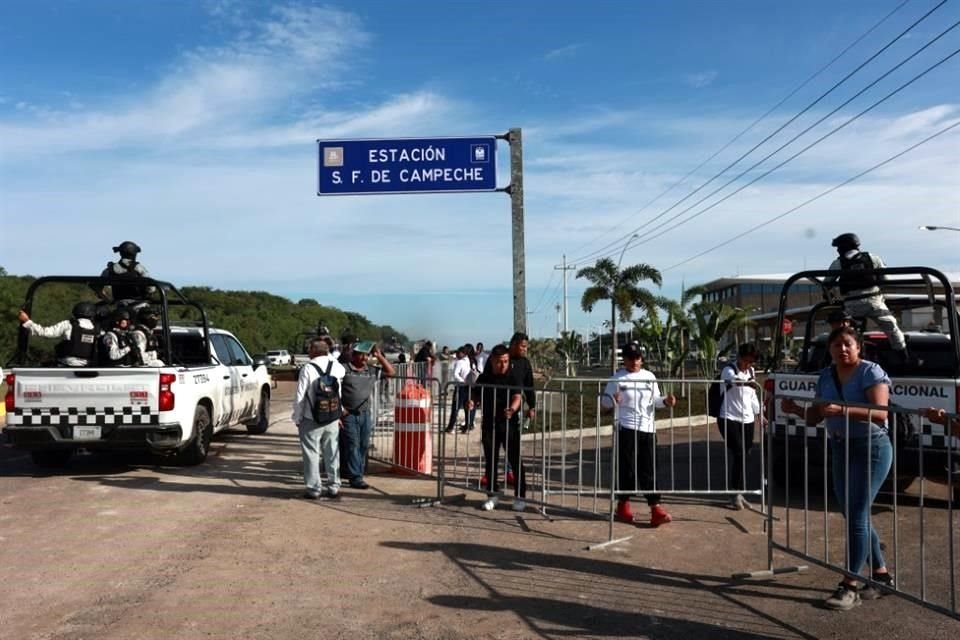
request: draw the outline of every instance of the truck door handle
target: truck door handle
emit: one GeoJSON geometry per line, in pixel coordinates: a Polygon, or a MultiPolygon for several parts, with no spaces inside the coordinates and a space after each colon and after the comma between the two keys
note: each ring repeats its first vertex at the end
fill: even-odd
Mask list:
{"type": "Polygon", "coordinates": [[[99,376],[99,372],[95,371],[73,371],[75,377],[82,378],[94,378],[99,376]]]}
{"type": "Polygon", "coordinates": [[[248,375],[247,373],[243,373],[242,376],[243,377],[247,377],[248,375]]]}
{"type": "Polygon", "coordinates": [[[226,375],[222,377],[224,380],[228,380],[232,377],[230,375],[226,375]]]}

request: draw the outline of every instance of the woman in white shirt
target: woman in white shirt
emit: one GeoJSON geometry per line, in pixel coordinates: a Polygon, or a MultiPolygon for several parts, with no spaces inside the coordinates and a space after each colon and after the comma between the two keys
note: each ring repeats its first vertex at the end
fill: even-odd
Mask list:
{"type": "Polygon", "coordinates": [[[740,491],[746,490],[746,470],[754,438],[754,423],[760,412],[759,398],[753,384],[755,380],[755,373],[753,367],[758,355],[755,345],[748,343],[739,345],[737,363],[726,365],[721,372],[720,381],[721,402],[718,420],[718,428],[726,444],[727,455],[725,459],[728,471],[728,490],[739,491],[733,497],[732,503],[735,508],[742,509],[746,506],[746,501],[740,491]]]}
{"type": "MultiPolygon", "coordinates": [[[[606,409],[614,409],[617,433],[618,465],[618,492],[636,492],[619,494],[616,519],[623,522],[635,523],[630,504],[630,497],[640,491],[652,489],[655,484],[655,408],[676,406],[677,399],[673,394],[662,396],[654,374],[642,368],[643,362],[640,346],[636,343],[630,343],[623,348],[622,352],[624,364],[609,381],[601,398],[601,406],[606,409]]],[[[645,497],[651,512],[650,524],[655,527],[671,522],[672,518],[660,503],[661,495],[654,493],[646,493],[645,497]]]]}

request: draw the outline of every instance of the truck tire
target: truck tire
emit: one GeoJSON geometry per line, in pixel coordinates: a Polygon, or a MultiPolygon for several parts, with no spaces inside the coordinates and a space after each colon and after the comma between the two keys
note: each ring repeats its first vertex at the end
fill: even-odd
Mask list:
{"type": "Polygon", "coordinates": [[[51,450],[35,450],[30,452],[31,457],[34,464],[39,467],[46,468],[61,468],[66,466],[70,460],[73,454],[73,449],[55,449],[51,450]]]}
{"type": "Polygon", "coordinates": [[[266,432],[269,426],[270,416],[270,396],[267,390],[261,390],[260,403],[258,407],[258,416],[256,421],[246,424],[247,431],[252,434],[262,434],[266,432]]]}
{"type": "Polygon", "coordinates": [[[186,447],[179,452],[176,457],[177,463],[183,466],[194,466],[203,463],[206,459],[209,452],[209,446],[212,438],[213,428],[208,410],[202,405],[198,405],[195,410],[194,423],[194,435],[186,447]]]}

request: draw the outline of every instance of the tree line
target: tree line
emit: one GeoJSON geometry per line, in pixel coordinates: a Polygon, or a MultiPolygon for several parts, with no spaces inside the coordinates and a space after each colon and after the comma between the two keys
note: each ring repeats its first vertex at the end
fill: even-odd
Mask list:
{"type": "MultiPolygon", "coordinates": [[[[302,351],[306,339],[324,328],[336,338],[349,331],[362,339],[410,345],[408,337],[390,325],[376,325],[361,314],[321,304],[316,299],[304,298],[296,302],[267,292],[221,290],[208,287],[185,287],[179,290],[187,299],[203,307],[211,324],[234,333],[252,353],[281,348],[296,352],[302,351]]],[[[27,290],[36,277],[10,275],[0,266],[0,315],[4,320],[0,325],[0,363],[6,363],[15,353],[18,324],[16,317],[25,300],[27,290]]],[[[38,299],[34,301],[33,319],[42,324],[52,324],[68,318],[74,305],[84,299],[93,300],[92,292],[82,287],[58,284],[40,287],[38,299]]],[[[171,318],[189,317],[188,313],[171,312],[171,318]]]]}

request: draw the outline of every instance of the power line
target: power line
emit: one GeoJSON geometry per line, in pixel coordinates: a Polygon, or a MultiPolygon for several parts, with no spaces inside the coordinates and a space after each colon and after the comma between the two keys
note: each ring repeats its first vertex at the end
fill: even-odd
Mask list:
{"type": "MultiPolygon", "coordinates": [[[[824,140],[830,137],[952,58],[960,53],[960,49],[956,49],[950,54],[938,61],[852,117],[771,168],[699,211],[669,227],[646,237],[639,242],[635,243],[635,247],[658,238],[709,211],[787,164],[824,140]]],[[[847,104],[849,100],[842,105],[801,133],[726,184],[709,195],[713,195],[744,175],[818,124],[847,104]]],[[[863,90],[867,89],[917,54],[918,51],[879,78],[863,90]]],[[[666,221],[673,220],[697,205],[692,206],[666,221]]],[[[947,30],[948,31],[960,25],[959,21],[947,30]]],[[[931,45],[932,41],[922,48],[931,45]]]]}
{"type": "Polygon", "coordinates": [[[854,75],[892,46],[919,24],[945,4],[948,0],[941,1],[846,75],[818,97],[801,110],[715,175],[656,216],[626,234],[621,238],[583,257],[577,258],[573,262],[583,262],[602,255],[608,249],[613,248],[612,253],[623,246],[624,238],[642,230],[647,226],[665,215],[738,164],[757,149],[791,124],[842,85],[854,75]]]}
{"type": "Polygon", "coordinates": [[[670,266],[661,271],[665,272],[677,268],[725,246],[781,219],[812,203],[907,154],[915,149],[960,126],[960,119],[951,125],[947,126],[913,145],[828,189],[792,208],[753,227],[691,257],[670,266]]]}
{"type": "Polygon", "coordinates": [[[631,214],[613,226],[597,235],[591,240],[577,247],[574,252],[589,246],[606,233],[621,226],[632,218],[642,213],[661,198],[686,181],[694,174],[740,139],[825,71],[907,4],[911,0],[904,0],[887,14],[843,49],[828,62],[804,80],[779,101],[737,134],[720,148],[696,166],[680,179],[669,186],[635,212],[631,214]]]}
{"type": "Polygon", "coordinates": [[[542,305],[547,292],[549,289],[554,277],[556,273],[553,269],[551,272],[550,277],[547,284],[545,285],[543,289],[536,305],[536,309],[531,313],[538,313],[542,305]]]}
{"type": "Polygon", "coordinates": [[[665,229],[664,225],[674,220],[732,184],[821,123],[912,59],[947,33],[960,25],[958,21],[912,54],[869,84],[856,94],[738,175],[694,204],[673,216],[659,226],[662,231],[652,230],[634,246],[639,246],[660,237],[707,212],[782,167],[821,142],[847,126],[933,70],[960,53],[960,49],[956,50],[932,65],[843,123],[768,170],[739,187],[696,213],[665,229]]]}

